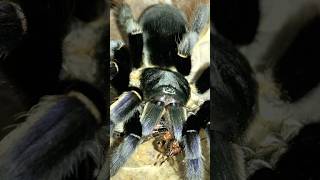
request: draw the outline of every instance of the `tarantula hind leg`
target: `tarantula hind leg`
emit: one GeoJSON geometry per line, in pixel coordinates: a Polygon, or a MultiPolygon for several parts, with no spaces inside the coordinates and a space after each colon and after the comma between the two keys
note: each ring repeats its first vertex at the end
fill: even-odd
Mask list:
{"type": "Polygon", "coordinates": [[[129,5],[125,3],[122,3],[117,6],[117,11],[116,9],[118,19],[118,23],[122,29],[125,33],[134,35],[137,34],[142,34],[142,29],[136,20],[134,19],[132,11],[129,5]]]}
{"type": "Polygon", "coordinates": [[[192,50],[197,41],[198,41],[199,35],[205,26],[208,22],[210,16],[209,7],[208,5],[202,4],[197,8],[195,15],[193,17],[192,24],[190,29],[183,37],[182,41],[179,43],[178,48],[178,55],[185,58],[191,56],[192,50]]]}
{"type": "Polygon", "coordinates": [[[127,121],[124,126],[125,135],[126,137],[124,138],[123,143],[112,152],[110,158],[111,158],[110,171],[110,176],[114,176],[118,170],[122,167],[127,160],[134,151],[136,147],[139,143],[142,135],[142,128],[141,124],[139,120],[139,114],[135,112],[134,116],[127,121]]]}
{"type": "Polygon", "coordinates": [[[121,30],[128,35],[128,41],[130,53],[131,61],[133,64],[134,68],[139,68],[141,64],[143,48],[143,43],[142,28],[139,24],[134,18],[132,12],[132,11],[128,4],[124,3],[122,3],[118,6],[117,10],[117,14],[118,24],[119,25],[121,30]]]}

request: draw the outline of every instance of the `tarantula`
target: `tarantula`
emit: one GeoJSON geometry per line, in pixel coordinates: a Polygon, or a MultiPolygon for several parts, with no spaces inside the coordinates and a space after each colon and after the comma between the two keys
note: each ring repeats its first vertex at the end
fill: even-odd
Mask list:
{"type": "Polygon", "coordinates": [[[110,41],[110,73],[111,83],[116,89],[122,93],[110,107],[110,123],[111,133],[113,133],[117,125],[124,122],[124,132],[125,136],[123,141],[120,145],[110,152],[110,176],[115,175],[137,147],[144,137],[150,136],[161,120],[166,121],[168,131],[173,135],[175,140],[183,145],[183,150],[185,154],[185,171],[187,179],[201,179],[203,164],[201,158],[201,151],[199,133],[200,128],[206,128],[209,121],[209,117],[205,115],[210,111],[209,97],[205,98],[199,95],[209,91],[209,78],[208,80],[209,67],[202,69],[194,79],[187,79],[186,76],[190,75],[191,69],[191,53],[194,46],[198,39],[200,33],[208,23],[209,17],[209,7],[204,4],[199,5],[196,11],[190,29],[188,25],[185,15],[179,10],[171,5],[161,4],[154,5],[146,9],[140,17],[138,23],[134,19],[129,5],[123,3],[116,5],[117,17],[119,26],[124,33],[128,35],[128,41],[127,45],[121,41],[110,41]]]}

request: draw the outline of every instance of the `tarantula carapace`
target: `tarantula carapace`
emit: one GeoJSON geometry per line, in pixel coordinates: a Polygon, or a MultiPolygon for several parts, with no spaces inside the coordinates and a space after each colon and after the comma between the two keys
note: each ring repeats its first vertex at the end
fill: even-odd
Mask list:
{"type": "Polygon", "coordinates": [[[161,120],[166,122],[166,129],[171,132],[174,137],[179,143],[183,144],[185,156],[186,168],[185,170],[187,179],[202,179],[202,164],[199,131],[202,128],[206,128],[209,120],[208,114],[210,110],[209,99],[209,65],[205,68],[197,72],[196,78],[186,78],[190,73],[192,68],[191,55],[192,50],[199,37],[200,33],[208,23],[209,17],[209,6],[205,4],[198,5],[190,28],[188,28],[188,24],[184,13],[171,5],[160,4],[154,5],[146,9],[141,16],[138,23],[134,19],[130,7],[125,2],[117,5],[116,9],[118,24],[124,33],[128,35],[128,44],[121,41],[110,41],[110,53],[111,57],[110,66],[110,76],[112,80],[111,84],[122,93],[110,107],[110,112],[111,132],[114,132],[115,127],[124,122],[124,132],[125,136],[123,142],[117,147],[110,152],[111,165],[110,176],[115,175],[120,167],[124,164],[144,137],[150,136],[161,120]],[[207,96],[201,96],[205,92],[207,96]]]}

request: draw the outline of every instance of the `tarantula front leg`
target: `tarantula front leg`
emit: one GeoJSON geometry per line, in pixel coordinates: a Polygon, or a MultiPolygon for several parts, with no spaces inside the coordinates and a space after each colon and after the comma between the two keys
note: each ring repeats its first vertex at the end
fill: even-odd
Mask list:
{"type": "Polygon", "coordinates": [[[191,56],[192,50],[197,41],[198,41],[199,35],[205,26],[208,22],[210,15],[209,10],[209,6],[203,4],[198,7],[194,16],[190,30],[184,35],[182,41],[179,43],[178,48],[178,55],[185,58],[191,56]]]}
{"type": "Polygon", "coordinates": [[[124,122],[132,117],[137,110],[137,109],[141,102],[142,98],[140,97],[142,97],[136,90],[133,90],[125,92],[118,98],[118,100],[111,105],[110,110],[110,114],[111,126],[110,124],[111,134],[113,131],[113,127],[114,129],[115,125],[121,122],[124,122]]]}
{"type": "Polygon", "coordinates": [[[111,157],[111,167],[110,174],[111,176],[115,175],[118,170],[119,170],[134,151],[137,145],[141,142],[140,140],[141,136],[146,136],[152,133],[152,131],[155,125],[160,119],[162,115],[164,110],[164,106],[162,104],[149,102],[145,106],[142,115],[140,119],[137,112],[126,122],[124,128],[124,132],[126,136],[123,141],[123,143],[112,152],[111,157]]]}
{"type": "Polygon", "coordinates": [[[122,144],[113,151],[111,155],[110,174],[112,176],[116,174],[116,173],[124,164],[134,151],[136,147],[140,142],[140,141],[142,134],[142,128],[141,124],[139,120],[139,114],[137,113],[125,123],[124,129],[126,137],[124,139],[122,144]]]}
{"type": "Polygon", "coordinates": [[[201,148],[201,144],[200,139],[199,132],[201,128],[205,128],[210,119],[208,115],[207,114],[210,110],[210,101],[205,101],[207,102],[203,103],[200,109],[197,113],[196,115],[191,115],[188,119],[184,127],[183,136],[183,141],[184,145],[186,170],[185,169],[186,178],[191,180],[202,179],[203,175],[203,163],[201,157],[202,157],[201,148]]]}

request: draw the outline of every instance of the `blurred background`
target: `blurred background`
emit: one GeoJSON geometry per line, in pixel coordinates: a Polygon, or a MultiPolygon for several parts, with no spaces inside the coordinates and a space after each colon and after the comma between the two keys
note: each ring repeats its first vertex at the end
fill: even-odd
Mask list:
{"type": "Polygon", "coordinates": [[[320,128],[320,113],[319,109],[320,99],[320,73],[318,64],[320,60],[320,48],[319,44],[320,36],[320,1],[316,0],[212,0],[211,21],[217,32],[232,42],[249,61],[255,73],[259,86],[259,110],[254,122],[248,130],[244,146],[247,175],[253,175],[251,179],[295,179],[299,180],[320,178],[318,171],[320,167],[319,160],[320,128]]]}

